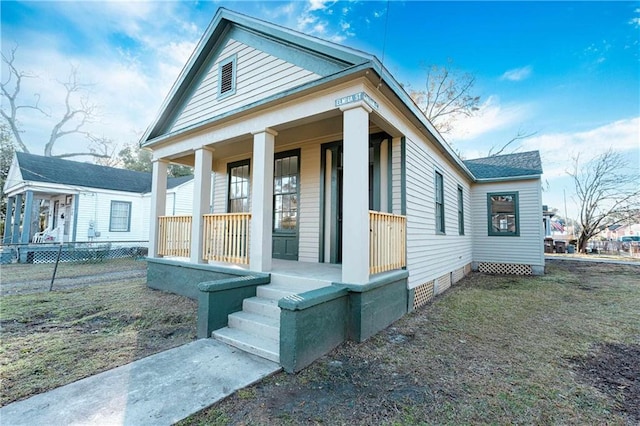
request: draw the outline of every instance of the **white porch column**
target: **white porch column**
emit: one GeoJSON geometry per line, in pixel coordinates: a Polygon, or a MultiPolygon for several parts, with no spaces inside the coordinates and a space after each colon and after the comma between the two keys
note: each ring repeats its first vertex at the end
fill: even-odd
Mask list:
{"type": "Polygon", "coordinates": [[[148,256],[152,258],[159,257],[158,252],[159,222],[158,217],[165,215],[166,206],[167,176],[168,162],[164,160],[154,160],[152,164],[152,184],[150,202],[150,227],[148,256]]]}
{"type": "Polygon", "coordinates": [[[342,279],[346,283],[352,283],[363,284],[369,281],[369,180],[369,114],[372,110],[365,102],[358,102],[342,107],[343,115],[343,152],[344,158],[343,177],[342,279]]]}
{"type": "Polygon", "coordinates": [[[267,272],[271,270],[272,260],[272,231],[273,209],[273,178],[275,137],[278,133],[270,128],[262,131],[254,132],[253,153],[251,199],[251,214],[250,259],[250,269],[254,271],[267,272]]]}
{"type": "Polygon", "coordinates": [[[211,177],[213,152],[205,148],[200,148],[195,150],[194,181],[194,194],[193,199],[192,224],[190,254],[190,261],[193,263],[204,263],[202,250],[203,246],[203,215],[210,213],[211,197],[211,177]]]}

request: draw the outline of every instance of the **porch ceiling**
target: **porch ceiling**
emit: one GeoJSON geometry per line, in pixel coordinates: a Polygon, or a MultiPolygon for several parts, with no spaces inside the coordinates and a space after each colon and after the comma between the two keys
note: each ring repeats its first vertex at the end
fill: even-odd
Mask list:
{"type": "MultiPolygon", "coordinates": [[[[279,133],[275,139],[276,151],[308,141],[330,142],[342,139],[343,127],[342,113],[338,110],[334,110],[321,114],[290,122],[272,128],[279,133]]],[[[214,159],[242,156],[250,156],[253,150],[253,137],[250,133],[241,137],[209,144],[208,148],[212,149],[214,159]]],[[[192,151],[185,155],[171,158],[171,162],[193,167],[195,163],[195,156],[192,151]]],[[[388,126],[384,126],[385,123],[374,119],[373,114],[370,123],[370,134],[376,133],[382,130],[387,131],[388,126]],[[384,124],[383,127],[376,123],[384,124]]]]}

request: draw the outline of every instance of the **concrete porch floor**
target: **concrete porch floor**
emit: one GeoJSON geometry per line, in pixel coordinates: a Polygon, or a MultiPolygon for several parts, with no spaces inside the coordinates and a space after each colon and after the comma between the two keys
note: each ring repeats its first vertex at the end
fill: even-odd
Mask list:
{"type": "MultiPolygon", "coordinates": [[[[270,273],[276,275],[297,278],[310,279],[318,281],[326,281],[328,286],[332,282],[340,282],[342,275],[342,267],[340,264],[318,263],[276,259],[272,259],[272,267],[270,273]]],[[[216,262],[210,261],[209,265],[217,266],[227,268],[249,270],[249,265],[240,265],[221,262],[216,262]]]]}

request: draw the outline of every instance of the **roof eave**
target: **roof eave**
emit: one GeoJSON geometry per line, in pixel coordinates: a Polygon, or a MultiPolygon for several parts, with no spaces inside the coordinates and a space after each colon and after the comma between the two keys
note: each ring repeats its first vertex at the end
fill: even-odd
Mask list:
{"type": "Polygon", "coordinates": [[[542,174],[532,174],[534,175],[511,176],[506,177],[486,178],[476,178],[476,183],[485,183],[504,182],[522,180],[532,180],[541,178],[542,174]]]}

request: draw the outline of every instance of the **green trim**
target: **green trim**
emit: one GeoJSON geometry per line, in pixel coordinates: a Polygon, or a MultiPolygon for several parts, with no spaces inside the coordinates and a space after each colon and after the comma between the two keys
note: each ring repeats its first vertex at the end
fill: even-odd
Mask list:
{"type": "Polygon", "coordinates": [[[288,44],[284,45],[281,41],[276,40],[264,34],[258,34],[254,29],[235,26],[229,32],[231,38],[259,50],[293,64],[299,67],[313,72],[318,75],[325,76],[339,72],[350,65],[343,62],[337,61],[330,57],[318,55],[306,49],[293,44],[288,44]]]}
{"type": "Polygon", "coordinates": [[[506,192],[495,192],[487,193],[487,222],[488,228],[487,228],[489,236],[514,236],[518,237],[520,235],[519,214],[519,191],[508,191],[506,192]],[[493,196],[513,196],[514,198],[515,231],[516,232],[503,232],[494,230],[492,224],[492,206],[491,197],[493,196]]]}
{"type": "Polygon", "coordinates": [[[233,95],[236,93],[237,69],[237,54],[233,54],[226,58],[221,60],[218,64],[218,71],[217,94],[217,100],[224,99],[233,95]],[[231,85],[231,89],[224,93],[222,93],[222,68],[231,63],[232,70],[231,85]]]}
{"type": "Polygon", "coordinates": [[[369,159],[373,161],[373,185],[372,191],[371,210],[380,211],[380,205],[381,199],[380,195],[381,187],[381,176],[380,153],[380,145],[383,140],[376,140],[369,143],[373,149],[373,159],[369,159]]]}
{"type": "Polygon", "coordinates": [[[336,141],[327,143],[321,145],[321,190],[320,194],[321,200],[321,227],[320,232],[321,262],[326,262],[324,255],[325,247],[324,243],[325,239],[326,221],[326,213],[325,209],[327,208],[325,201],[327,189],[331,191],[330,196],[331,200],[330,225],[329,223],[330,235],[330,251],[329,262],[335,264],[339,261],[338,234],[337,210],[339,201],[338,180],[338,163],[340,153],[342,149],[343,141],[336,141]],[[330,189],[325,187],[326,167],[326,152],[330,149],[332,158],[331,165],[330,189]]]}
{"type": "Polygon", "coordinates": [[[401,201],[401,215],[407,215],[407,196],[406,173],[406,137],[402,136],[401,139],[401,201]]]}
{"type": "Polygon", "coordinates": [[[73,226],[72,241],[74,242],[76,241],[77,233],[78,218],[79,206],[79,194],[75,194],[77,195],[73,195],[74,209],[74,221],[73,226]]]}
{"type": "Polygon", "coordinates": [[[300,198],[300,187],[301,157],[301,148],[279,152],[274,154],[273,169],[273,187],[272,204],[273,208],[272,215],[272,245],[275,239],[290,239],[295,238],[295,255],[287,255],[286,251],[274,258],[280,258],[288,260],[298,260],[299,252],[299,242],[300,198]],[[276,231],[275,226],[276,222],[275,217],[276,213],[275,204],[276,197],[275,188],[276,173],[275,172],[275,165],[276,161],[288,157],[297,157],[296,186],[296,197],[298,205],[296,212],[296,219],[295,230],[291,231],[287,230],[282,230],[276,231]]]}
{"type": "Polygon", "coordinates": [[[131,228],[132,205],[132,202],[128,201],[111,200],[110,208],[109,227],[109,232],[130,232],[131,228]],[[112,221],[113,219],[113,211],[114,203],[128,204],[128,209],[127,226],[126,230],[114,230],[112,221]]]}
{"type": "Polygon", "coordinates": [[[12,232],[13,224],[12,226],[13,215],[13,211],[14,201],[15,197],[7,197],[7,205],[6,209],[3,236],[3,244],[10,244],[12,237],[12,232]]]}
{"type": "Polygon", "coordinates": [[[459,235],[465,235],[464,220],[464,194],[462,186],[458,184],[457,188],[458,204],[458,225],[459,235]]]}
{"type": "Polygon", "coordinates": [[[31,221],[31,216],[33,204],[33,191],[29,190],[25,192],[24,203],[23,219],[21,237],[21,243],[25,243],[25,244],[30,242],[31,221]]]}
{"type": "Polygon", "coordinates": [[[259,284],[267,284],[271,281],[269,276],[263,276],[245,275],[247,276],[234,277],[202,282],[197,285],[198,289],[202,292],[215,292],[239,288],[259,284]]]}
{"type": "Polygon", "coordinates": [[[445,222],[445,210],[444,187],[444,177],[442,173],[435,169],[434,180],[434,189],[435,201],[434,199],[435,207],[435,222],[436,234],[443,235],[446,233],[445,222]],[[438,209],[440,209],[440,219],[438,222],[438,209]],[[440,203],[438,202],[438,198],[440,198],[440,203]]]}
{"type": "Polygon", "coordinates": [[[388,153],[387,158],[387,211],[393,214],[393,180],[394,182],[393,175],[393,138],[389,137],[387,140],[387,149],[388,153]]]}
{"type": "Polygon", "coordinates": [[[230,197],[231,193],[231,169],[247,165],[249,168],[249,190],[248,199],[251,200],[251,167],[250,165],[251,161],[249,158],[243,160],[227,163],[227,181],[226,212],[229,213],[231,212],[231,201],[230,197]]]}

